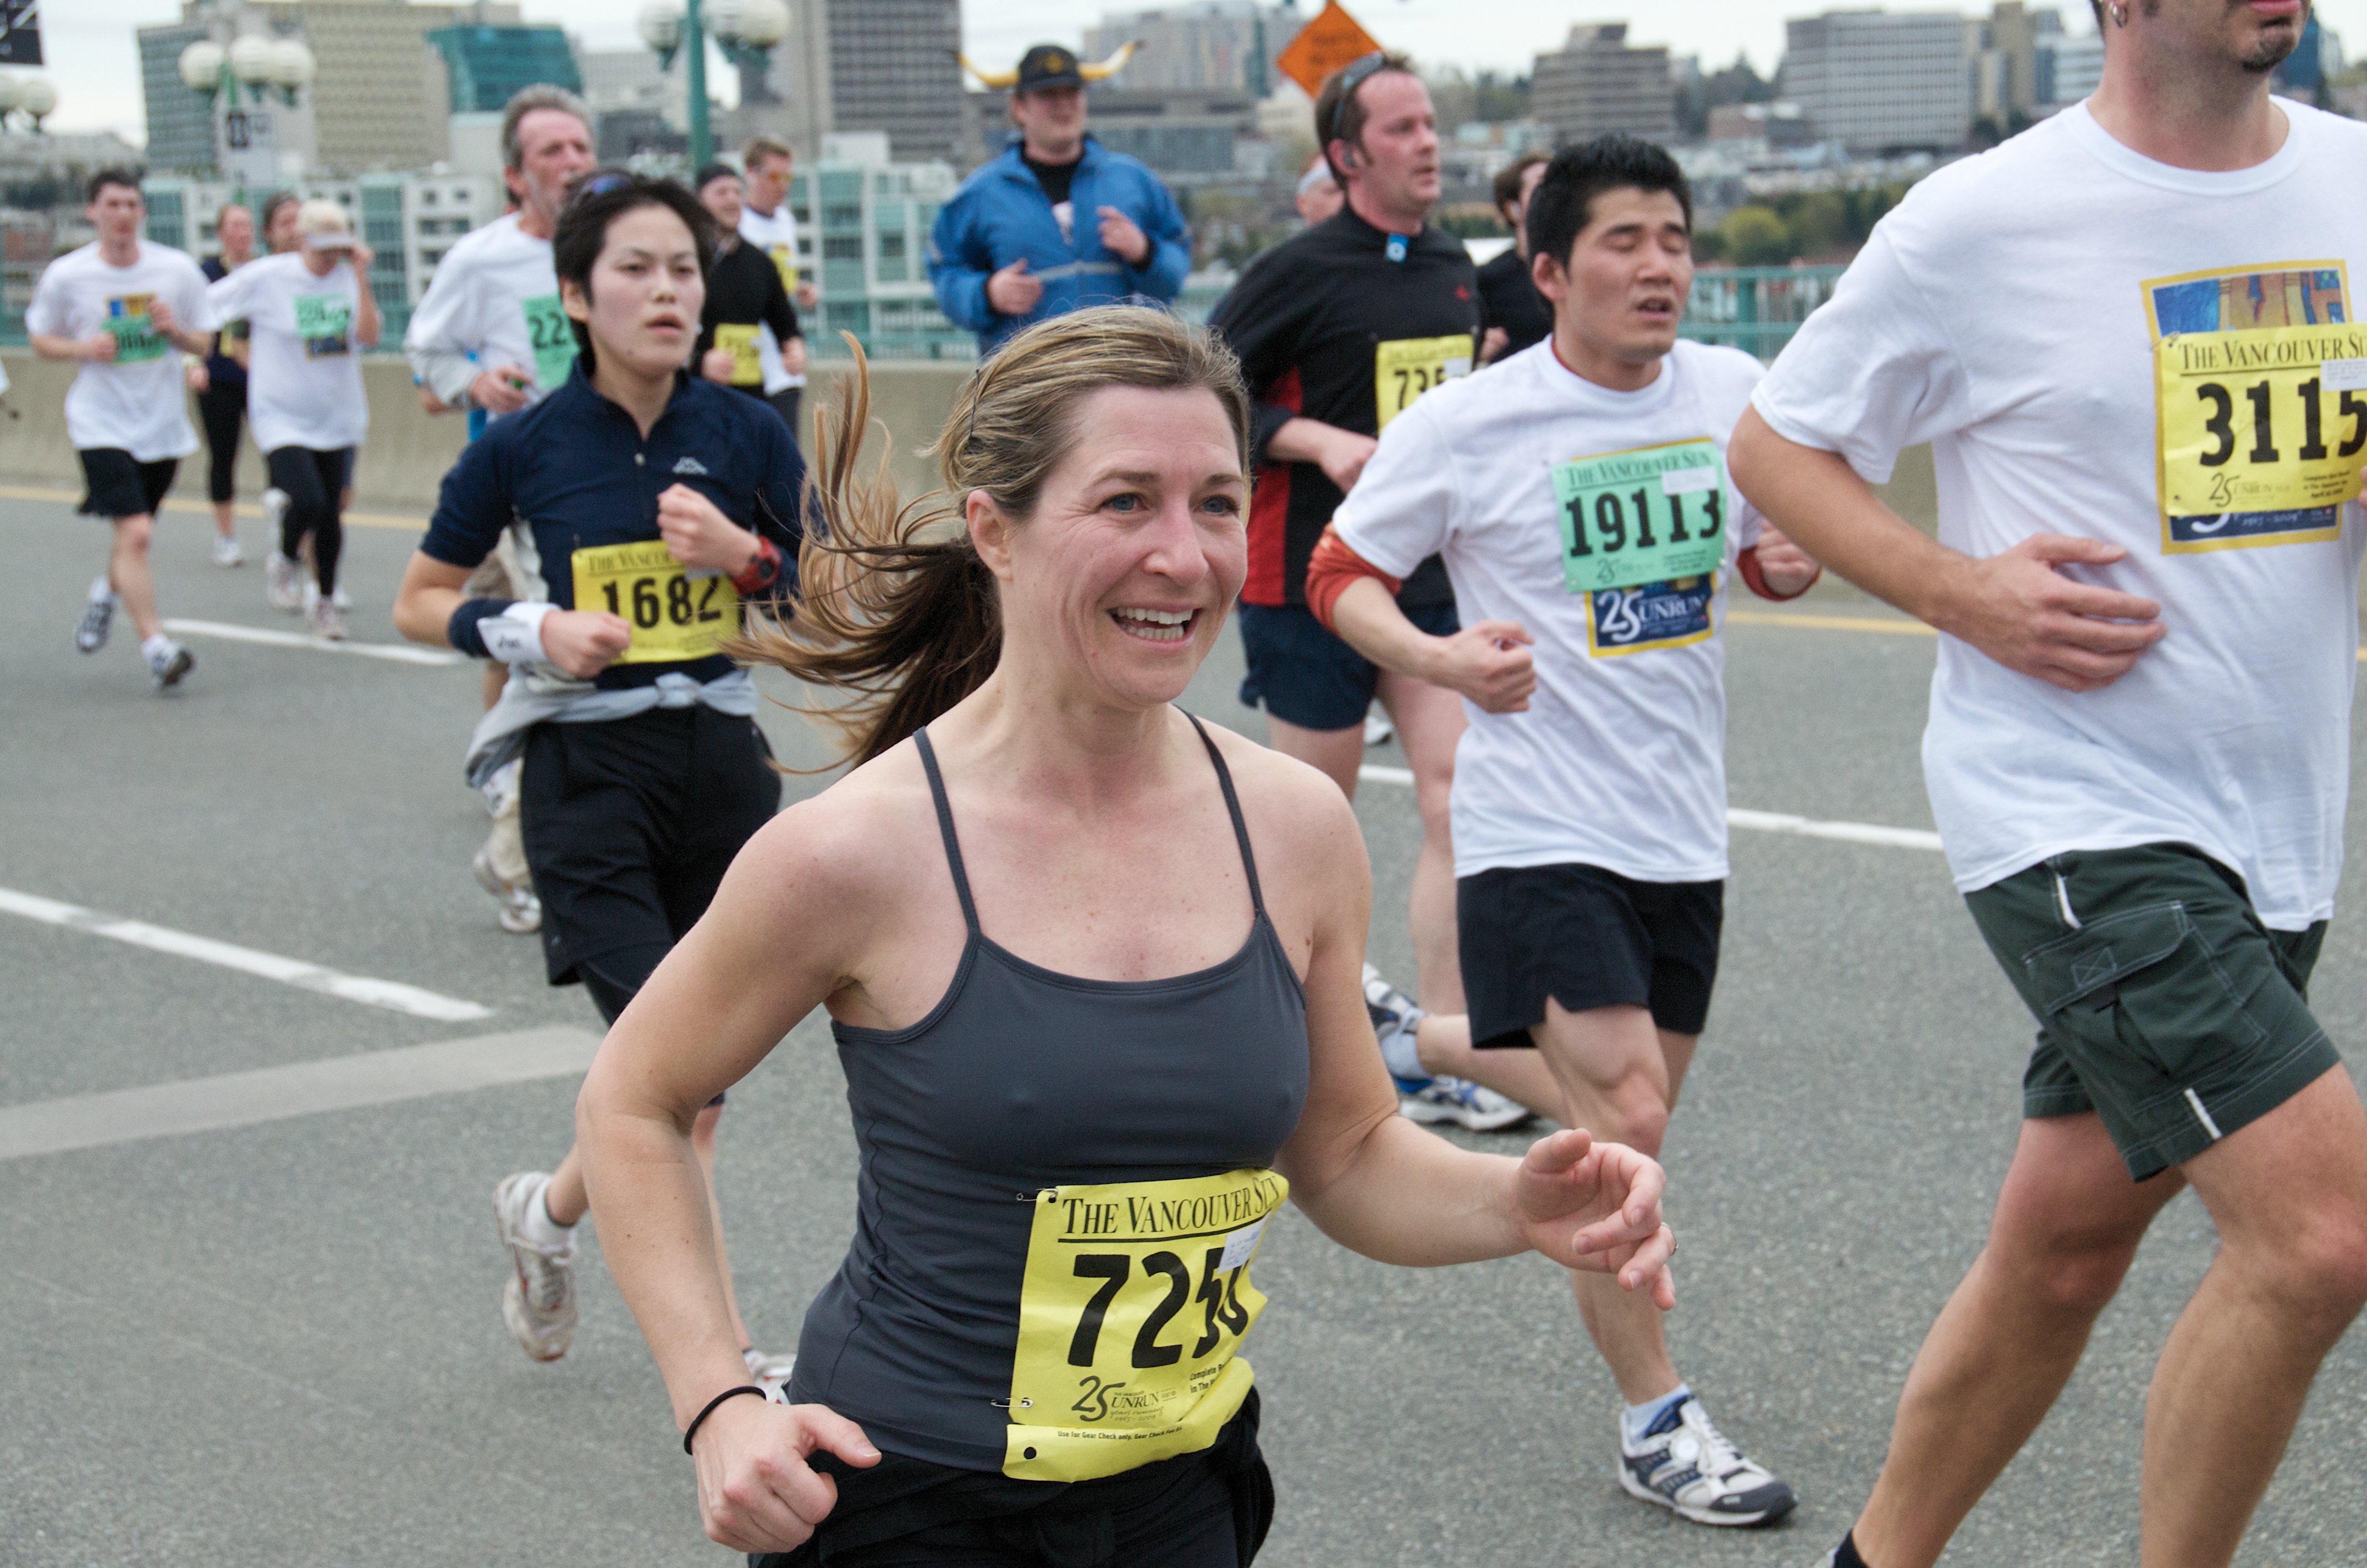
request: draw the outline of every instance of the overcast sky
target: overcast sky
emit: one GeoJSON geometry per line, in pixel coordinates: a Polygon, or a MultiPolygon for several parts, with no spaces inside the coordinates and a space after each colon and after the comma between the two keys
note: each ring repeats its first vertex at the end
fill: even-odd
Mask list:
{"type": "MultiPolygon", "coordinates": [[[[1790,6],[1774,0],[1656,0],[1648,7],[1625,0],[1358,0],[1351,8],[1382,43],[1410,51],[1426,64],[1446,63],[1525,73],[1535,52],[1557,45],[1573,21],[1650,14],[1630,34],[1637,43],[1667,43],[1679,54],[1699,53],[1706,64],[1722,65],[1745,50],[1761,73],[1772,69],[1783,49],[1783,15],[1841,7],[1838,0],[1806,0],[1790,6]]],[[[178,19],[178,0],[53,0],[41,10],[49,74],[62,102],[50,124],[58,130],[114,129],[135,141],[145,141],[134,28],[178,19]]],[[[1150,0],[965,0],[967,50],[982,66],[1008,69],[1026,45],[1040,41],[1075,43],[1105,12],[1148,9],[1150,0]]],[[[643,0],[522,0],[527,19],[561,24],[591,49],[639,48],[633,19],[643,0]]],[[[2324,0],[2317,9],[2327,26],[2367,43],[2367,0],[2324,0]]],[[[2062,0],[2067,27],[2087,28],[2083,0],[2062,0]]],[[[1302,11],[1319,10],[1319,0],[1299,0],[1302,11]]]]}

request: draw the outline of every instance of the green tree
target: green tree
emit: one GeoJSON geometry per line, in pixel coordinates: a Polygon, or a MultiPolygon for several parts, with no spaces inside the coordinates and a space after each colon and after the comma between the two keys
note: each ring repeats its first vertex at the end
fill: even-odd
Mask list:
{"type": "Polygon", "coordinates": [[[1793,255],[1815,255],[1845,247],[1852,240],[1849,209],[1840,195],[1832,192],[1813,192],[1787,197],[1782,211],[1793,255]]]}
{"type": "Polygon", "coordinates": [[[1729,212],[1717,231],[1727,257],[1738,266],[1778,265],[1792,258],[1791,237],[1784,219],[1774,210],[1762,205],[1750,205],[1729,212]]]}

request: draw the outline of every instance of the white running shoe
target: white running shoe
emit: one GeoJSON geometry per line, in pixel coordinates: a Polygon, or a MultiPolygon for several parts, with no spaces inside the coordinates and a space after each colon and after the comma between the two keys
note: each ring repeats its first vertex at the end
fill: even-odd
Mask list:
{"type": "Polygon", "coordinates": [[[1522,1104],[1475,1083],[1447,1075],[1437,1075],[1410,1091],[1400,1083],[1399,1114],[1420,1123],[1452,1122],[1469,1131],[1499,1131],[1528,1121],[1534,1113],[1522,1104]]]}
{"type": "Polygon", "coordinates": [[[1364,723],[1364,739],[1366,746],[1376,746],[1388,741],[1395,734],[1393,723],[1385,711],[1376,705],[1369,709],[1364,723]]]}
{"type": "Polygon", "coordinates": [[[275,487],[266,489],[258,500],[268,535],[275,539],[281,536],[280,532],[285,514],[291,502],[288,493],[275,487]]]}
{"type": "Polygon", "coordinates": [[[341,612],[351,609],[351,602],[345,588],[342,582],[333,592],[332,601],[335,608],[341,612]]]}
{"type": "Polygon", "coordinates": [[[234,534],[225,535],[217,533],[212,548],[212,563],[219,568],[236,568],[242,566],[245,559],[241,543],[234,534]]]}
{"type": "Polygon", "coordinates": [[[75,647],[84,654],[93,654],[105,645],[110,632],[112,615],[119,600],[110,591],[88,598],[74,634],[75,647]]]}
{"type": "Polygon", "coordinates": [[[1666,1507],[1692,1522],[1719,1526],[1756,1526],[1780,1518],[1796,1506],[1792,1488],[1744,1456],[1715,1427],[1697,1398],[1690,1395],[1664,1413],[1638,1444],[1627,1444],[1622,1422],[1620,1483],[1632,1496],[1666,1507]]]}
{"type": "Polygon", "coordinates": [[[538,931],[542,921],[542,910],[538,895],[525,883],[513,884],[504,881],[493,864],[489,850],[481,846],[472,862],[472,870],[481,887],[495,898],[498,906],[497,919],[504,931],[513,934],[527,934],[538,931]]]}
{"type": "Polygon", "coordinates": [[[778,1386],[786,1383],[791,1375],[796,1359],[794,1354],[771,1354],[751,1348],[743,1351],[743,1362],[752,1380],[761,1385],[778,1386]]]}
{"type": "Polygon", "coordinates": [[[304,606],[303,585],[299,582],[299,564],[275,548],[266,558],[266,600],[272,609],[300,614],[304,606]]]}
{"type": "Polygon", "coordinates": [[[183,647],[168,641],[146,656],[155,685],[160,691],[175,687],[194,666],[193,656],[183,647]]]}
{"type": "Polygon", "coordinates": [[[1388,1066],[1401,1093],[1409,1093],[1428,1081],[1428,1075],[1421,1070],[1416,1038],[1419,1022],[1427,1015],[1412,998],[1394,986],[1369,962],[1363,965],[1362,979],[1369,1017],[1380,1046],[1385,1065],[1388,1066]]]}
{"type": "Polygon", "coordinates": [[[550,1178],[545,1172],[518,1172],[505,1178],[496,1186],[494,1203],[499,1236],[511,1254],[513,1268],[503,1295],[503,1316],[511,1335],[533,1360],[554,1360],[565,1355],[579,1318],[572,1271],[575,1251],[572,1235],[560,1248],[544,1247],[529,1238],[525,1228],[528,1203],[538,1201],[550,1178]]]}
{"type": "Polygon", "coordinates": [[[342,614],[333,601],[325,602],[319,600],[316,589],[307,608],[307,621],[313,636],[329,640],[345,640],[347,629],[342,614]]]}

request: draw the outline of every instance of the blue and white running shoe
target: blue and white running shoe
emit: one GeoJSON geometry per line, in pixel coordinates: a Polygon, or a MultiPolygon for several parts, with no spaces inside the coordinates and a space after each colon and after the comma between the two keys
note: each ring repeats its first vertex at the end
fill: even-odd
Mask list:
{"type": "Polygon", "coordinates": [[[1437,1075],[1415,1088],[1408,1088],[1403,1079],[1399,1080],[1400,1091],[1399,1114],[1417,1122],[1452,1122],[1470,1131],[1497,1131],[1515,1126],[1532,1118],[1531,1109],[1475,1083],[1447,1075],[1437,1075]]]}
{"type": "Polygon", "coordinates": [[[1697,1398],[1688,1397],[1663,1413],[1638,1444],[1626,1443],[1623,1423],[1620,1483],[1632,1496],[1666,1507],[1692,1522],[1720,1526],[1756,1526],[1777,1520],[1795,1506],[1792,1488],[1741,1454],[1713,1425],[1697,1398]]]}

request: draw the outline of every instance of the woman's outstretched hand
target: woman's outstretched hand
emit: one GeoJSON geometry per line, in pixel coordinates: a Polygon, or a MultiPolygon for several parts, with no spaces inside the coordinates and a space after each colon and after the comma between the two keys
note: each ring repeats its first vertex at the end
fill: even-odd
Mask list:
{"type": "Polygon", "coordinates": [[[1625,1290],[1647,1289],[1662,1311],[1674,1308],[1675,1296],[1669,1263],[1677,1245],[1659,1211],[1666,1173],[1655,1160],[1622,1145],[1596,1143],[1585,1130],[1557,1132],[1534,1144],[1523,1158],[1517,1179],[1518,1222],[1531,1247],[1563,1267],[1614,1274],[1625,1290]]]}
{"type": "Polygon", "coordinates": [[[791,1551],[807,1540],[837,1502],[835,1481],[811,1469],[805,1461],[817,1450],[825,1450],[852,1465],[866,1469],[881,1458],[856,1424],[819,1404],[782,1406],[743,1396],[718,1406],[699,1428],[693,1446],[703,1528],[711,1540],[732,1550],[752,1553],[791,1551]]]}

